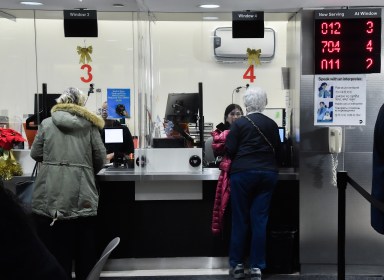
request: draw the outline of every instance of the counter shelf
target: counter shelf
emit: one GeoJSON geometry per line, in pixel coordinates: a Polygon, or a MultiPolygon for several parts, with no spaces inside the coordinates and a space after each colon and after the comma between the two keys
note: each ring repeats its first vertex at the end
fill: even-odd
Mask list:
{"type": "MultiPolygon", "coordinates": [[[[215,181],[219,178],[220,170],[217,168],[204,168],[199,172],[188,173],[184,172],[140,172],[133,169],[129,169],[115,168],[110,167],[101,170],[98,174],[98,179],[102,181],[161,181],[165,180],[172,181],[188,181],[192,180],[201,181],[215,181]]],[[[298,180],[299,174],[292,168],[281,168],[279,171],[279,180],[298,180]]]]}

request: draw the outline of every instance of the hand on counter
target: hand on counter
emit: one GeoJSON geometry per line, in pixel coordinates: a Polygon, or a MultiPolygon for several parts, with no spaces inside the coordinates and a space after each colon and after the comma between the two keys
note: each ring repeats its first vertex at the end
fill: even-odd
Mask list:
{"type": "Polygon", "coordinates": [[[114,153],[110,153],[108,154],[107,154],[106,158],[107,162],[110,162],[114,157],[114,153]]]}

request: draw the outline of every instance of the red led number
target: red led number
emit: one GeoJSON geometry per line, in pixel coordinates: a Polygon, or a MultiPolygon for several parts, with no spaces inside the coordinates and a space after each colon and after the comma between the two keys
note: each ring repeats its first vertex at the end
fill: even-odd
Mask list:
{"type": "Polygon", "coordinates": [[[246,71],[243,75],[243,79],[249,79],[252,84],[256,78],[256,76],[254,74],[254,65],[250,65],[246,71]]]}
{"type": "Polygon", "coordinates": [[[381,73],[381,55],[380,51],[381,47],[381,19],[375,9],[372,13],[373,17],[365,17],[365,12],[354,12],[349,14],[345,14],[341,17],[332,13],[326,14],[323,12],[315,13],[314,32],[314,74],[348,74],[371,73],[381,73]]]}
{"type": "Polygon", "coordinates": [[[84,78],[85,77],[80,77],[81,81],[85,83],[88,83],[92,81],[93,77],[92,72],[91,74],[92,68],[89,64],[83,64],[81,67],[82,71],[84,69],[86,69],[88,77],[84,78]]]}
{"type": "Polygon", "coordinates": [[[324,35],[340,35],[341,33],[341,23],[339,22],[332,22],[328,23],[326,22],[322,22],[321,25],[321,33],[324,35]]]}
{"type": "Polygon", "coordinates": [[[322,45],[323,45],[322,52],[323,53],[327,53],[340,52],[340,41],[321,41],[322,45]]]}
{"type": "Polygon", "coordinates": [[[372,52],[373,48],[373,45],[372,40],[369,40],[367,44],[366,45],[366,50],[369,50],[367,51],[372,52]]]}
{"type": "Polygon", "coordinates": [[[373,64],[373,59],[371,58],[367,58],[366,61],[367,64],[366,69],[372,68],[371,67],[373,64]]]}
{"type": "Polygon", "coordinates": [[[373,26],[374,28],[374,23],[372,21],[368,21],[366,22],[367,30],[366,28],[366,33],[371,34],[374,32],[373,26]]]}
{"type": "Polygon", "coordinates": [[[323,70],[329,70],[340,69],[340,59],[335,59],[337,60],[332,59],[326,60],[328,59],[322,59],[320,62],[320,68],[323,70]]]}

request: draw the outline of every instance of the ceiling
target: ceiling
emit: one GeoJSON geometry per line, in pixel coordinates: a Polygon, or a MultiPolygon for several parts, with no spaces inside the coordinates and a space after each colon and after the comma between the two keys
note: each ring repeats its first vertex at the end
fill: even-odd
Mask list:
{"type": "Polygon", "coordinates": [[[148,11],[156,13],[202,13],[206,14],[219,13],[229,13],[233,11],[252,10],[263,11],[266,13],[265,20],[268,20],[268,14],[275,14],[279,13],[286,14],[290,14],[298,11],[302,9],[337,8],[344,8],[355,6],[362,7],[363,2],[365,7],[384,7],[383,0],[282,0],[189,0],[34,0],[45,4],[41,6],[31,6],[21,5],[19,0],[1,0],[0,7],[0,11],[12,13],[7,10],[24,10],[28,9],[37,10],[58,11],[82,8],[96,10],[100,12],[117,12],[148,11]],[[215,9],[203,9],[197,6],[201,4],[219,4],[221,8],[215,9]],[[124,5],[121,7],[114,7],[114,3],[124,5]]]}

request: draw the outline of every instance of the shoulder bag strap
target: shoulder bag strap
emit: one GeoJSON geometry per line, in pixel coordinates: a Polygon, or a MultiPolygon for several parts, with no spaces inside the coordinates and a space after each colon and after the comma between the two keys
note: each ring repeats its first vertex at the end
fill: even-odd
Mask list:
{"type": "Polygon", "coordinates": [[[34,180],[37,176],[37,174],[39,162],[36,161],[31,175],[31,179],[34,180]]]}
{"type": "Polygon", "coordinates": [[[265,140],[269,145],[272,149],[273,153],[275,153],[275,150],[273,146],[269,140],[267,138],[262,132],[258,126],[247,116],[244,116],[248,121],[252,123],[252,124],[256,129],[259,133],[265,140]]]}

